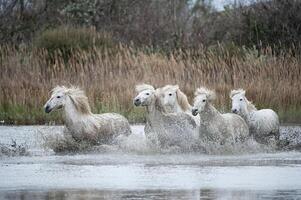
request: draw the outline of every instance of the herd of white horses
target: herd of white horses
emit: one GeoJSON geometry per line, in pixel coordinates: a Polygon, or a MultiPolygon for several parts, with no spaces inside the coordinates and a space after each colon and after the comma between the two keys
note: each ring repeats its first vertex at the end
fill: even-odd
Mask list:
{"type": "MultiPolygon", "coordinates": [[[[209,144],[215,144],[215,147],[242,145],[246,140],[252,139],[261,145],[276,148],[279,140],[279,121],[278,116],[272,109],[265,109],[257,110],[255,106],[246,98],[244,90],[240,89],[231,91],[230,96],[232,103],[232,113],[221,113],[213,106],[213,102],[216,98],[215,92],[204,87],[198,88],[195,93],[195,97],[193,106],[190,105],[186,96],[180,89],[178,85],[167,85],[161,88],[156,89],[151,85],[146,84],[136,85],[137,96],[133,100],[134,106],[141,106],[146,108],[146,124],[144,129],[145,135],[149,143],[159,146],[161,148],[175,147],[187,151],[198,149],[202,145],[209,144]]],[[[92,114],[85,91],[75,87],[56,86],[52,91],[52,95],[46,103],[44,107],[46,113],[63,108],[66,132],[70,134],[72,138],[78,141],[88,141],[94,144],[107,144],[112,142],[118,136],[127,136],[131,135],[131,128],[127,119],[121,115],[116,113],[92,114]]]]}

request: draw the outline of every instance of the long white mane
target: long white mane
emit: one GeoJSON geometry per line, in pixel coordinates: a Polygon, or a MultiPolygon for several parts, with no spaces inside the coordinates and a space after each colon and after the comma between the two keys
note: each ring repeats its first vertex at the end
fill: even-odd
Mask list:
{"type": "Polygon", "coordinates": [[[161,89],[162,92],[172,91],[176,90],[177,101],[182,110],[185,111],[189,109],[191,108],[189,107],[191,107],[189,103],[186,95],[180,90],[178,85],[167,85],[162,88],[161,89]]]}
{"type": "Polygon", "coordinates": [[[135,87],[137,93],[139,93],[145,90],[150,90],[154,91],[155,89],[152,85],[146,84],[142,83],[144,84],[137,85],[136,88],[135,87]]]}
{"type": "Polygon", "coordinates": [[[197,89],[195,93],[195,96],[203,95],[207,95],[206,96],[209,101],[212,101],[216,99],[216,95],[215,91],[212,90],[208,90],[210,89],[203,87],[201,87],[197,89]]]}
{"type": "Polygon", "coordinates": [[[63,94],[71,100],[66,101],[65,109],[65,124],[68,131],[65,133],[71,134],[72,137],[79,141],[86,140],[95,144],[99,142],[110,142],[110,140],[119,135],[129,135],[131,132],[130,126],[126,118],[116,113],[93,114],[90,107],[88,102],[88,98],[83,90],[77,87],[56,86],[56,87],[52,89],[52,96],[59,94],[63,94]],[[72,112],[74,111],[66,104],[70,105],[72,104],[78,113],[72,112]]]}
{"type": "Polygon", "coordinates": [[[70,97],[71,101],[74,105],[77,110],[83,114],[91,114],[91,110],[90,106],[88,102],[88,98],[83,90],[77,87],[73,86],[66,88],[68,87],[62,86],[57,86],[52,90],[52,94],[59,93],[61,92],[70,97]]]}
{"type": "Polygon", "coordinates": [[[257,110],[257,109],[254,104],[245,97],[245,95],[246,91],[242,89],[238,89],[236,90],[232,90],[230,93],[230,98],[231,98],[236,95],[238,94],[242,94],[244,97],[247,104],[247,108],[249,112],[252,111],[257,110]]]}

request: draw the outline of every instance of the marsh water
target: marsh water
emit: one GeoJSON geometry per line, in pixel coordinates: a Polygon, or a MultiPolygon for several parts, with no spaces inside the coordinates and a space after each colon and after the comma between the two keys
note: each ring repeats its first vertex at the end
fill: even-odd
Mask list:
{"type": "MultiPolygon", "coordinates": [[[[182,154],[178,153],[159,153],[142,150],[136,151],[144,145],[139,141],[132,141],[127,145],[137,147],[126,150],[110,150],[90,152],[75,154],[66,154],[58,155],[44,145],[44,135],[51,134],[60,134],[62,127],[58,126],[0,126],[0,144],[11,144],[13,139],[18,144],[26,145],[27,153],[21,156],[0,156],[0,199],[134,199],[301,199],[301,152],[295,150],[274,152],[242,153],[237,152],[233,155],[207,155],[199,153],[182,154]]],[[[281,127],[282,133],[288,130],[293,131],[281,137],[285,137],[290,134],[297,136],[301,134],[301,126],[281,127]]],[[[135,134],[143,136],[143,125],[131,126],[135,134]]]]}

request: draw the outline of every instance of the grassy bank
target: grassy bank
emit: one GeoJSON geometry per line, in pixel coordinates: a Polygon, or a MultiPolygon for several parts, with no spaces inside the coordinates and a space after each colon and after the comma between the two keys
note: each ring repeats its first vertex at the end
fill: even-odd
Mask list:
{"type": "Polygon", "coordinates": [[[218,96],[216,104],[220,109],[227,111],[230,107],[229,91],[234,88],[243,88],[247,90],[247,96],[259,108],[267,107],[272,108],[278,112],[282,122],[290,122],[301,123],[301,62],[299,58],[286,54],[273,55],[269,49],[265,49],[259,57],[255,50],[242,50],[238,52],[233,52],[218,46],[213,50],[200,49],[196,52],[176,52],[169,56],[157,53],[151,53],[121,46],[115,48],[113,52],[105,48],[92,48],[85,50],[75,50],[71,52],[67,60],[62,56],[62,52],[58,51],[52,52],[50,60],[48,51],[36,47],[26,46],[16,48],[3,46],[0,49],[0,121],[4,120],[6,123],[21,124],[42,124],[54,121],[59,124],[61,120],[59,113],[48,115],[44,114],[42,107],[49,97],[49,92],[55,85],[77,85],[86,90],[93,112],[118,112],[123,114],[132,122],[143,122],[144,116],[143,109],[134,108],[131,101],[135,95],[134,86],[143,82],[152,84],[157,87],[167,84],[178,84],[183,91],[187,94],[192,104],[194,90],[201,85],[216,89],[218,96]]]}

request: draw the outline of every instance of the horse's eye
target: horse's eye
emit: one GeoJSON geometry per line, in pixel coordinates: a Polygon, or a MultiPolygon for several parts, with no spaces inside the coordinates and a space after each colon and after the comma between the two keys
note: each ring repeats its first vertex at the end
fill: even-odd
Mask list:
{"type": "Polygon", "coordinates": [[[241,102],[243,99],[240,99],[241,102]]]}
{"type": "Polygon", "coordinates": [[[206,102],[205,98],[204,100],[201,101],[206,102]]]}
{"type": "Polygon", "coordinates": [[[169,96],[172,96],[172,93],[169,93],[169,96]]]}
{"type": "Polygon", "coordinates": [[[146,93],[146,95],[149,95],[149,93],[146,93]]]}
{"type": "Polygon", "coordinates": [[[61,96],[57,96],[57,98],[61,98],[61,96]]]}

